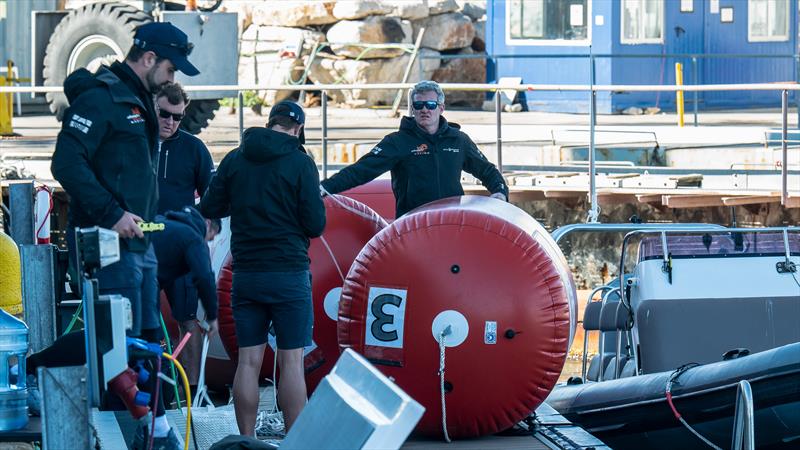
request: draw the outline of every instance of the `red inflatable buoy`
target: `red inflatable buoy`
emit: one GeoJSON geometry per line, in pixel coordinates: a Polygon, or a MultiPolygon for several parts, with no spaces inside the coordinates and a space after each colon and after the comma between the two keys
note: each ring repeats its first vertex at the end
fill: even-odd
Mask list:
{"type": "Polygon", "coordinates": [[[441,397],[444,390],[447,431],[451,437],[472,437],[503,431],[529,415],[547,396],[559,377],[574,333],[577,304],[575,287],[566,261],[548,232],[525,212],[505,202],[475,195],[440,200],[404,215],[374,237],[359,254],[349,271],[340,302],[338,334],[341,349],[352,348],[365,356],[427,409],[416,430],[426,435],[443,435],[441,397]],[[444,384],[438,374],[444,359],[444,384]],[[445,352],[441,359],[439,338],[443,340],[445,352]]]}
{"type": "MultiPolygon", "coordinates": [[[[365,243],[388,224],[381,217],[366,205],[344,196],[337,195],[325,197],[326,217],[327,222],[323,237],[311,241],[309,252],[311,264],[314,317],[313,346],[305,350],[305,364],[307,388],[310,393],[333,366],[339,355],[336,322],[338,311],[338,302],[345,276],[353,261],[365,243]]],[[[239,356],[231,305],[232,273],[230,256],[225,262],[218,278],[219,320],[221,339],[228,354],[234,361],[239,356]]],[[[268,344],[261,370],[261,377],[272,378],[273,348],[268,344]]],[[[274,345],[274,340],[269,344],[274,345]]]]}

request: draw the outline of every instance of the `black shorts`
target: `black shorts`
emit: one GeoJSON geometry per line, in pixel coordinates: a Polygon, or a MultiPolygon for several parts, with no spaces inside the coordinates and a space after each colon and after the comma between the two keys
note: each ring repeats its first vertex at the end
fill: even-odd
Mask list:
{"type": "Polygon", "coordinates": [[[198,293],[193,279],[191,275],[187,275],[173,281],[170,285],[162,286],[170,306],[172,317],[179,322],[183,322],[195,320],[198,308],[198,293]]]}
{"type": "Polygon", "coordinates": [[[231,299],[237,339],[239,347],[247,347],[265,344],[268,340],[268,332],[273,326],[278,349],[287,350],[302,348],[311,345],[313,321],[312,294],[310,272],[305,270],[290,272],[242,272],[234,273],[231,299]]]}

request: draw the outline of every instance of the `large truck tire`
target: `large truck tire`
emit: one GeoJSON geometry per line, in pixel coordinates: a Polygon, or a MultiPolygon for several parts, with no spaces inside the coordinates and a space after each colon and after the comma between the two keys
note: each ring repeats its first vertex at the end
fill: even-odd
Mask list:
{"type": "MultiPolygon", "coordinates": [[[[86,5],[72,11],[62,19],[54,31],[47,46],[43,66],[44,86],[62,86],[65,78],[73,71],[85,66],[91,71],[95,71],[101,64],[123,59],[132,45],[135,29],[140,26],[153,20],[151,16],[133,6],[114,2],[101,2],[86,5]]],[[[46,96],[52,112],[61,120],[64,110],[69,105],[63,93],[47,93],[46,96]]]]}
{"type": "Polygon", "coordinates": [[[215,116],[215,111],[220,108],[219,100],[213,99],[207,100],[191,100],[185,112],[185,116],[180,125],[180,128],[192,134],[199,134],[202,129],[206,127],[215,116]]]}

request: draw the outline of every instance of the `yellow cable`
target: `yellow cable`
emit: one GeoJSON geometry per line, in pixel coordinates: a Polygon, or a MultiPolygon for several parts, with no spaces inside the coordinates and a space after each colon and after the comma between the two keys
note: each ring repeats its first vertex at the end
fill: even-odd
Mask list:
{"type": "Polygon", "coordinates": [[[187,376],[181,364],[171,355],[164,352],[162,356],[173,362],[175,366],[178,370],[181,376],[186,393],[187,413],[186,426],[184,450],[189,450],[189,442],[191,426],[191,393],[187,376]]]}

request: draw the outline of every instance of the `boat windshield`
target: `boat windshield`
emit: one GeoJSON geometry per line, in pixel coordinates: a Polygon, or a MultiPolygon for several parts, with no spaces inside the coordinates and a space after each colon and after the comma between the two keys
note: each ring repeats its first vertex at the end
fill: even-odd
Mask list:
{"type": "MultiPolygon", "coordinates": [[[[786,254],[783,233],[779,232],[734,232],[723,234],[667,234],[667,241],[668,252],[674,258],[705,258],[763,256],[782,256],[786,254]]],[[[661,235],[648,235],[640,240],[638,256],[639,261],[663,258],[661,235]]],[[[800,256],[800,234],[791,231],[788,236],[790,253],[793,256],[800,256]]]]}

